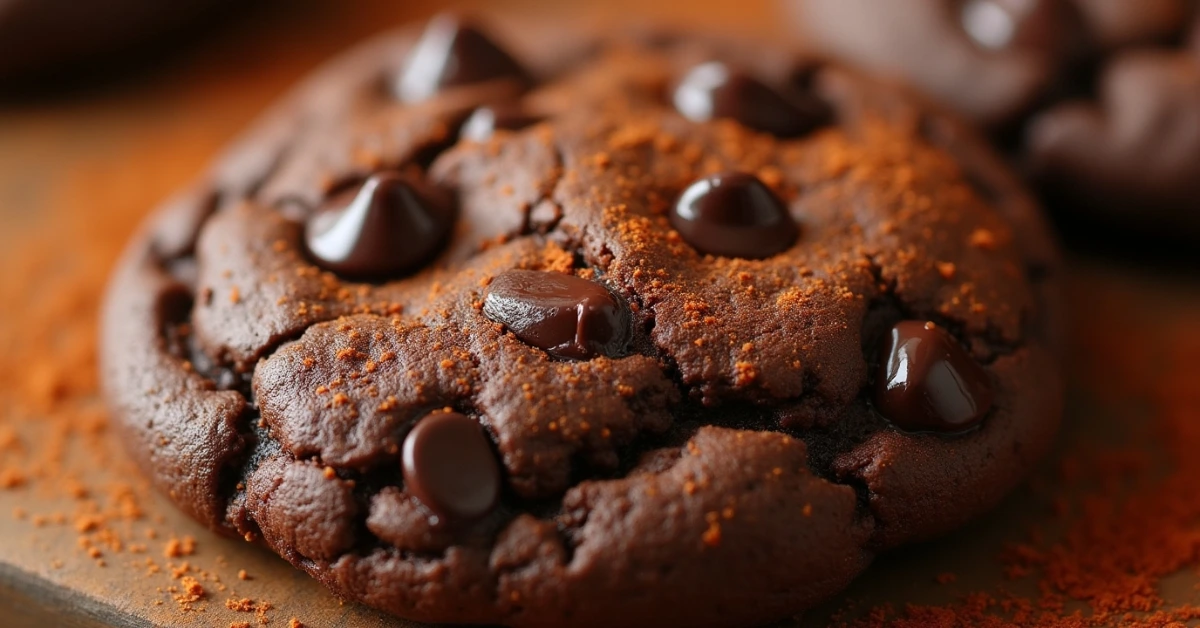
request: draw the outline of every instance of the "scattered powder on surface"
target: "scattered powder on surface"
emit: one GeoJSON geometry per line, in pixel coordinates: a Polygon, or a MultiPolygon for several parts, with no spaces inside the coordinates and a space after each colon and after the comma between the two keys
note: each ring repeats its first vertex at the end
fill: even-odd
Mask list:
{"type": "MultiPolygon", "coordinates": [[[[152,489],[118,445],[111,431],[100,393],[96,366],[98,311],[107,276],[141,212],[132,207],[127,214],[72,215],[69,220],[53,212],[11,240],[0,237],[0,379],[0,494],[20,503],[11,509],[13,525],[24,526],[31,535],[9,541],[46,552],[43,567],[51,573],[71,571],[70,565],[91,562],[97,567],[123,570],[111,576],[111,582],[130,582],[126,591],[133,606],[158,607],[173,601],[179,614],[209,610],[212,591],[231,593],[219,572],[226,571],[228,579],[249,580],[249,576],[219,558],[211,571],[194,562],[171,562],[186,558],[194,561],[203,541],[167,528],[163,516],[146,512],[152,489]],[[165,564],[150,557],[150,543],[165,537],[158,545],[165,564]],[[46,542],[68,532],[71,543],[46,542]]],[[[260,625],[268,622],[272,604],[258,600],[251,609],[260,625]]]]}

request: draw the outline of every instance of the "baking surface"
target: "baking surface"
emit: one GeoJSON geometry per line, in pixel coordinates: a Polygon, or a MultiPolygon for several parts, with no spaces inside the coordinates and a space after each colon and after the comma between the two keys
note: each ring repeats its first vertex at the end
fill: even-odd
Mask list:
{"type": "MultiPolygon", "coordinates": [[[[186,519],[146,486],[109,434],[100,402],[94,397],[94,313],[109,266],[142,215],[192,177],[265,106],[317,63],[366,35],[431,13],[436,3],[422,0],[345,2],[309,0],[264,7],[216,31],[205,41],[128,75],[71,93],[0,104],[0,353],[0,564],[0,616],[5,626],[229,626],[237,622],[286,626],[293,617],[307,626],[412,626],[338,599],[272,554],[238,540],[219,538],[186,519]]],[[[984,591],[992,600],[1035,595],[1064,558],[1036,548],[1055,547],[1055,535],[1077,531],[1080,511],[1119,527],[1121,519],[1089,510],[1128,478],[1154,483],[1170,459],[1166,428],[1200,416],[1200,395],[1186,382],[1200,382],[1200,369],[1185,360],[1200,353],[1200,289],[1195,266],[1167,272],[1157,267],[1132,267],[1075,255],[1067,277],[1071,310],[1069,413],[1058,455],[998,510],[949,538],[887,555],[844,595],[808,616],[802,625],[822,626],[832,618],[851,618],[890,602],[901,615],[905,604],[940,605],[980,599],[963,597],[984,591]],[[1159,377],[1181,389],[1159,389],[1159,377]]],[[[509,0],[485,3],[489,12],[535,14],[540,18],[631,15],[778,36],[783,27],[766,1],[655,3],[615,0],[590,9],[574,3],[509,0]]],[[[1147,563],[1142,577],[1151,596],[1160,591],[1169,610],[1200,601],[1195,587],[1200,531],[1179,546],[1179,562],[1147,563]],[[1184,571],[1157,583],[1157,571],[1179,567],[1184,571]]],[[[1186,531],[1189,513],[1163,512],[1182,521],[1171,530],[1186,531]]],[[[1065,604],[1091,612],[1100,597],[1065,604]]],[[[1098,530],[1092,539],[1123,538],[1112,530],[1098,530]]],[[[1121,612],[1099,623],[1120,624],[1121,612]]]]}

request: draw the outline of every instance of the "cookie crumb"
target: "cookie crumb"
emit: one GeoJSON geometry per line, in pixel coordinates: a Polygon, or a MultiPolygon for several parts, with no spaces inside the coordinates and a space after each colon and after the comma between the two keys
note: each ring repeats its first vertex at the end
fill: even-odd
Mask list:
{"type": "Polygon", "coordinates": [[[973,231],[970,235],[969,241],[971,245],[977,248],[985,250],[994,250],[997,245],[997,239],[993,232],[989,230],[980,228],[973,231]]]}
{"type": "Polygon", "coordinates": [[[164,545],[163,556],[167,558],[177,558],[192,555],[195,551],[195,541],[193,537],[189,536],[185,536],[181,538],[173,537],[164,545]]]}

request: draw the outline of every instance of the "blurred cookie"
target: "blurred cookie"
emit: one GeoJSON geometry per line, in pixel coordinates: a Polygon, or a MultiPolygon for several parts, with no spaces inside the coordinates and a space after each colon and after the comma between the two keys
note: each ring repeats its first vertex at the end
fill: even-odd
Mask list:
{"type": "Polygon", "coordinates": [[[1117,0],[803,0],[791,4],[807,42],[823,55],[909,82],[944,104],[992,129],[994,138],[1043,191],[1055,211],[1082,219],[1151,233],[1200,237],[1200,56],[1200,20],[1193,0],[1154,0],[1134,3],[1117,0]]]}

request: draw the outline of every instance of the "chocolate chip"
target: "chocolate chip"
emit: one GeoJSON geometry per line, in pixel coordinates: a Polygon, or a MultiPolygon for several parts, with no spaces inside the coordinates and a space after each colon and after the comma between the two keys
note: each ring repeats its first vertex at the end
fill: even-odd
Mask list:
{"type": "Polygon", "coordinates": [[[947,432],[962,431],[975,425],[984,417],[992,405],[993,393],[990,379],[982,367],[974,361],[951,335],[931,322],[909,320],[897,323],[885,343],[875,383],[875,405],[883,416],[902,429],[912,431],[933,430],[947,432]]]}
{"type": "Polygon", "coordinates": [[[1084,35],[1082,18],[1066,0],[966,0],[962,3],[960,17],[963,29],[974,43],[985,50],[996,51],[1012,49],[1035,50],[1049,53],[1059,58],[1065,58],[1075,55],[1083,45],[1082,39],[1084,35]]]}
{"type": "Polygon", "coordinates": [[[410,54],[407,64],[393,87],[395,94],[404,102],[418,102],[428,99],[446,87],[478,83],[496,79],[509,78],[526,81],[528,76],[517,61],[493,42],[489,37],[475,27],[449,15],[442,15],[433,19],[410,54]]]}
{"type": "Polygon", "coordinates": [[[597,355],[618,356],[626,346],[629,336],[629,314],[616,297],[599,284],[562,273],[524,270],[509,270],[494,278],[488,288],[483,307],[484,314],[490,319],[504,325],[523,341],[546,351],[556,357],[574,359],[589,359],[597,355]]]}
{"type": "Polygon", "coordinates": [[[460,137],[465,140],[480,142],[488,141],[496,130],[518,130],[537,123],[542,119],[526,112],[518,105],[512,104],[486,106],[476,109],[462,126],[460,132],[460,137]]]}
{"type": "Polygon", "coordinates": [[[771,87],[751,75],[720,62],[708,62],[692,68],[676,87],[673,98],[676,109],[692,121],[703,122],[718,118],[731,118],[751,128],[770,133],[780,137],[793,137],[805,134],[828,122],[832,116],[830,107],[809,92],[798,90],[784,92],[771,87]]]}
{"type": "Polygon", "coordinates": [[[427,415],[419,421],[405,439],[402,452],[402,469],[406,490],[437,515],[453,521],[477,519],[491,511],[497,503],[500,491],[501,470],[487,435],[477,422],[461,414],[446,412],[427,415]]]}
{"type": "Polygon", "coordinates": [[[730,172],[705,177],[691,184],[681,195],[669,217],[671,224],[689,244],[702,253],[722,256],[758,259],[770,257],[791,247],[799,235],[799,229],[783,202],[765,185],[753,175],[737,172],[730,172]]]}
{"type": "Polygon", "coordinates": [[[443,245],[455,219],[456,211],[447,194],[423,184],[411,177],[397,173],[381,173],[373,176],[360,186],[333,196],[308,220],[305,242],[309,254],[319,266],[348,277],[363,279],[383,279],[412,271],[431,258],[443,245]]]}

